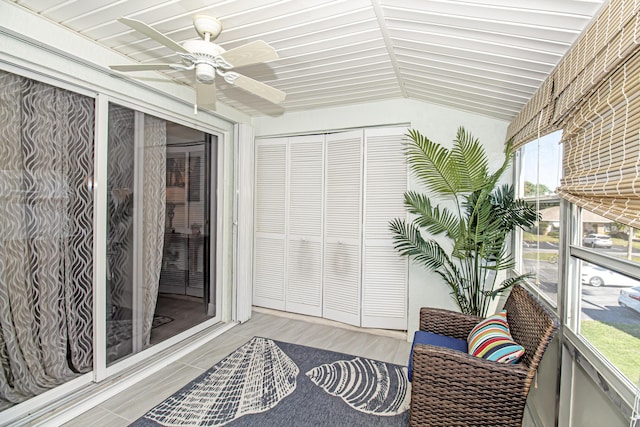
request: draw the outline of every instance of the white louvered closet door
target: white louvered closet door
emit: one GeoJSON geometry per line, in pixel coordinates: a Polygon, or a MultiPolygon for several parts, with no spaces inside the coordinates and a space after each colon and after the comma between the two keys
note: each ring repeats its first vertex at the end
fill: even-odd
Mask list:
{"type": "Polygon", "coordinates": [[[394,250],[393,245],[392,234],[389,230],[389,221],[395,218],[406,218],[406,211],[403,204],[408,178],[404,149],[403,136],[406,132],[406,127],[374,128],[365,130],[365,181],[363,247],[362,312],[362,326],[389,329],[407,329],[407,301],[408,261],[394,250]]]}
{"type": "Polygon", "coordinates": [[[322,254],[323,196],[324,135],[289,137],[289,165],[288,169],[289,181],[286,292],[286,311],[322,317],[322,254]]]}
{"type": "Polygon", "coordinates": [[[255,226],[254,259],[254,278],[253,301],[254,305],[281,310],[285,310],[286,228],[287,185],[286,177],[287,138],[273,138],[256,141],[255,226]]]}
{"type": "Polygon", "coordinates": [[[360,254],[361,240],[361,224],[362,150],[363,130],[326,135],[326,142],[325,228],[323,300],[323,317],[359,326],[361,294],[360,284],[361,262],[360,254]]]}

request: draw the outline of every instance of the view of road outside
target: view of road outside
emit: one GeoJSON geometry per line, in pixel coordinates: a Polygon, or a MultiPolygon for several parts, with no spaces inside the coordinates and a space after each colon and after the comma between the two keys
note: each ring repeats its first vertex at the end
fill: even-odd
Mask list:
{"type": "MultiPolygon", "coordinates": [[[[636,385],[640,376],[640,310],[640,300],[634,301],[633,297],[621,297],[621,290],[629,292],[633,287],[640,286],[640,282],[600,267],[581,261],[581,302],[580,333],[636,385]]],[[[556,237],[540,236],[540,242],[537,235],[532,233],[525,233],[523,245],[523,266],[525,271],[533,273],[537,278],[537,287],[553,301],[557,301],[558,265],[558,245],[560,240],[556,237]]],[[[611,248],[595,248],[594,250],[611,256],[628,259],[631,253],[631,260],[636,262],[640,261],[640,238],[635,238],[632,243],[630,252],[628,239],[613,237],[611,248]]],[[[635,297],[640,299],[640,292],[636,292],[635,297]]]]}
{"type": "Polygon", "coordinates": [[[524,271],[533,274],[536,278],[536,284],[543,293],[553,302],[557,303],[557,293],[559,273],[558,268],[558,237],[555,242],[539,242],[536,240],[537,236],[531,233],[525,233],[523,244],[523,265],[524,271]]]}
{"type": "MultiPolygon", "coordinates": [[[[640,286],[640,281],[613,272],[606,268],[581,262],[582,287],[580,333],[587,339],[633,383],[638,384],[640,376],[640,292],[636,292],[631,288],[640,286]]],[[[632,261],[636,263],[640,262],[640,238],[636,238],[636,230],[613,222],[599,230],[607,230],[612,242],[611,247],[596,247],[591,249],[608,255],[632,261]]],[[[591,241],[582,241],[583,246],[592,247],[591,241]]],[[[590,212],[583,212],[583,218],[590,212]]]]}
{"type": "MultiPolygon", "coordinates": [[[[577,332],[586,339],[621,372],[634,384],[638,384],[640,376],[640,297],[640,288],[633,292],[633,287],[640,286],[640,282],[608,270],[605,266],[597,266],[580,261],[581,281],[572,286],[581,286],[580,317],[580,328],[577,332]]],[[[552,302],[557,303],[558,279],[558,259],[560,228],[560,197],[555,193],[560,184],[562,165],[561,157],[562,149],[560,142],[561,131],[545,136],[524,146],[520,153],[522,173],[519,195],[536,206],[540,213],[541,221],[529,231],[523,233],[521,253],[522,269],[533,274],[536,285],[552,302]]],[[[640,232],[587,211],[583,210],[582,217],[583,239],[589,234],[600,234],[611,238],[610,247],[606,239],[594,245],[591,237],[586,241],[581,242],[584,246],[601,253],[640,263],[640,232]]]]}

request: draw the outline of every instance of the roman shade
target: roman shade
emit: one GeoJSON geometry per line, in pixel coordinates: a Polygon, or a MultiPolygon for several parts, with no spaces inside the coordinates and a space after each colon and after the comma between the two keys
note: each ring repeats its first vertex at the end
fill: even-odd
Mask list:
{"type": "Polygon", "coordinates": [[[611,0],[602,10],[534,96],[509,126],[507,137],[518,147],[536,137],[562,128],[564,145],[563,178],[557,194],[573,203],[609,219],[635,227],[640,226],[640,166],[640,36],[640,0],[611,0]]]}
{"type": "Polygon", "coordinates": [[[640,42],[640,0],[612,0],[605,5],[589,27],[580,37],[551,74],[517,116],[510,124],[507,131],[507,139],[512,140],[516,148],[525,144],[538,135],[550,133],[561,128],[565,119],[583,102],[585,98],[637,49],[640,42]]]}
{"type": "Polygon", "coordinates": [[[593,89],[598,86],[621,64],[627,61],[630,55],[637,49],[640,42],[639,25],[640,0],[612,0],[605,5],[600,13],[582,35],[560,63],[552,76],[554,81],[554,112],[553,123],[558,124],[568,115],[572,114],[583,101],[585,97],[591,96],[593,89]]]}
{"type": "Polygon", "coordinates": [[[560,196],[580,206],[609,219],[634,227],[640,227],[640,50],[621,66],[595,90],[567,120],[563,127],[564,157],[563,164],[564,174],[559,191],[560,196]]]}
{"type": "Polygon", "coordinates": [[[553,106],[552,102],[553,92],[553,75],[551,75],[540,87],[514,120],[510,124],[507,131],[507,137],[514,145],[515,150],[530,141],[540,134],[547,134],[557,129],[552,126],[551,120],[553,113],[553,106]]]}

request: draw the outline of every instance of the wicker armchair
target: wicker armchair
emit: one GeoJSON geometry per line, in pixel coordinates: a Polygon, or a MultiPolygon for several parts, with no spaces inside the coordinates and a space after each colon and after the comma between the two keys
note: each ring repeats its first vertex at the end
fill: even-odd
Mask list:
{"type": "MultiPolygon", "coordinates": [[[[504,364],[472,356],[460,351],[429,345],[415,345],[413,352],[413,375],[410,412],[410,426],[521,426],[526,399],[536,370],[542,357],[558,328],[558,323],[552,314],[538,302],[536,298],[517,284],[507,299],[505,307],[513,339],[525,348],[525,352],[519,364],[504,364]]],[[[420,315],[420,330],[458,338],[466,339],[469,331],[482,319],[442,309],[422,308],[420,315]]]]}

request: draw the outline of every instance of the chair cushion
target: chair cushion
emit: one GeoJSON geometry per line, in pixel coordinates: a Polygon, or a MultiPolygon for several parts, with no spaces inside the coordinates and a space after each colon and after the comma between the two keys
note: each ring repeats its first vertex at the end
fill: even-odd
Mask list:
{"type": "Polygon", "coordinates": [[[467,341],[463,339],[455,338],[430,332],[420,331],[415,332],[408,364],[408,380],[412,382],[413,354],[413,349],[416,344],[424,344],[438,346],[460,351],[467,352],[467,341]]]}
{"type": "Polygon", "coordinates": [[[505,363],[517,363],[524,353],[524,348],[515,342],[511,336],[505,310],[500,312],[485,319],[476,325],[471,331],[467,339],[468,343],[468,353],[474,356],[481,357],[493,361],[505,363]]]}

